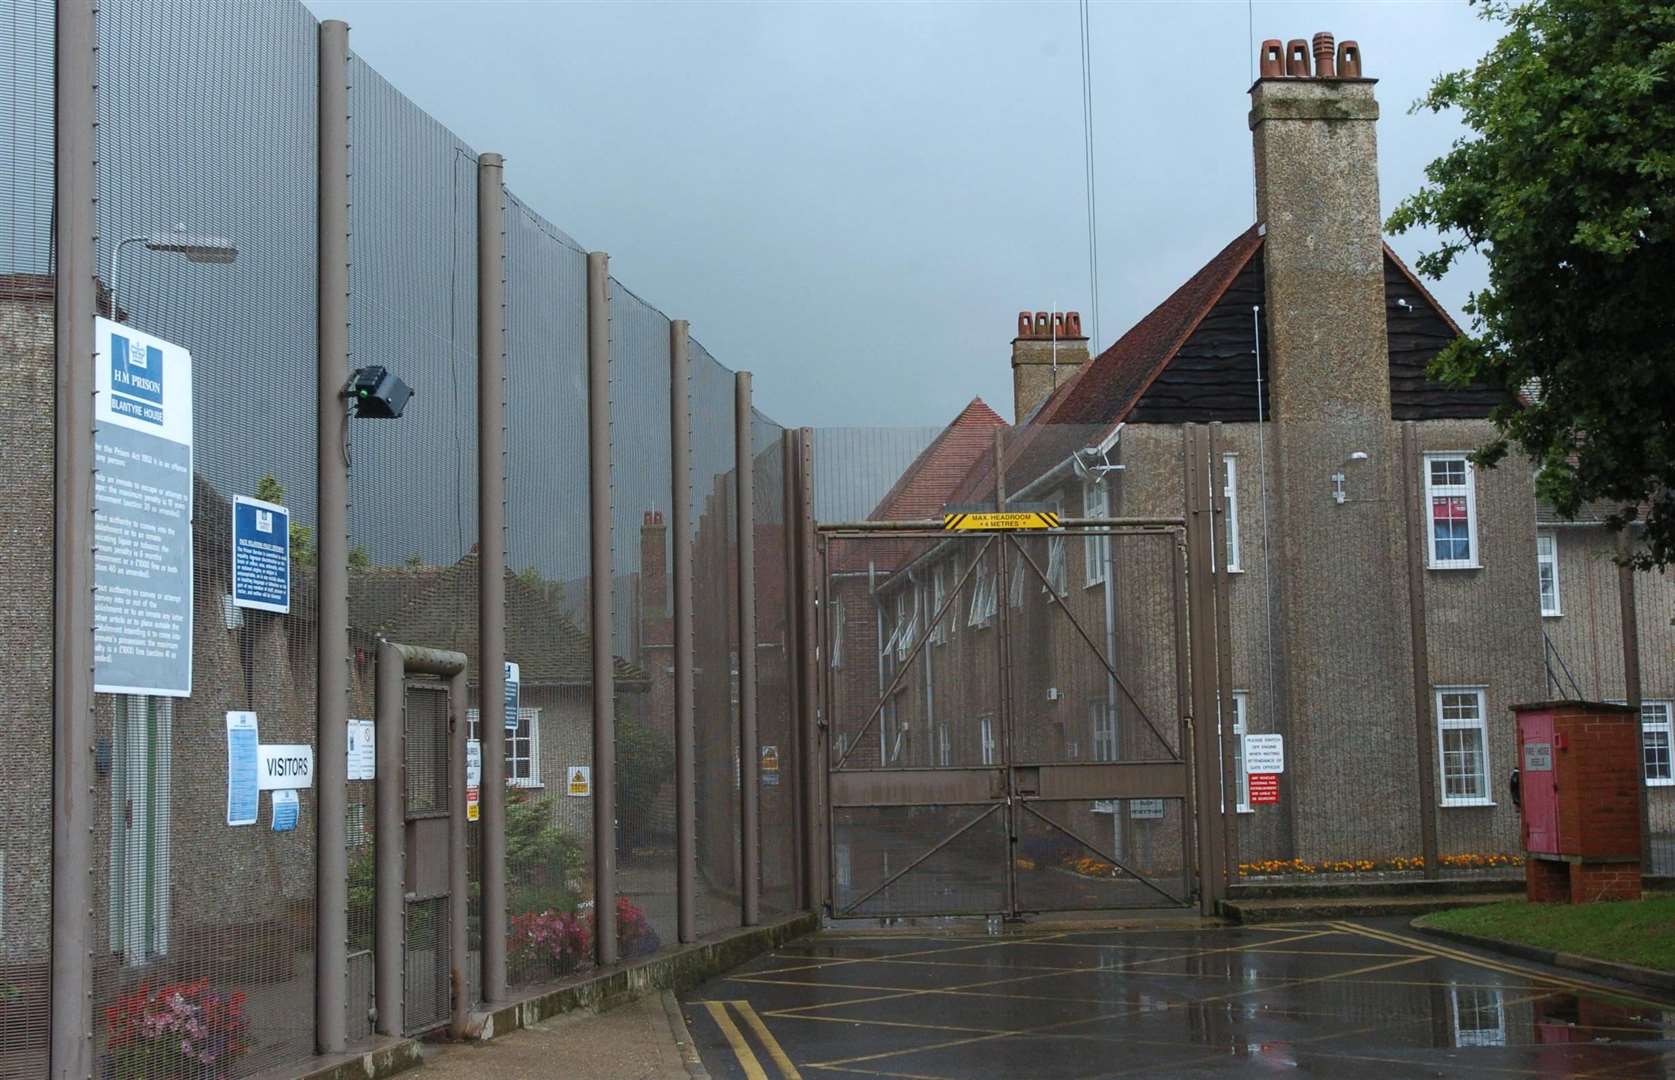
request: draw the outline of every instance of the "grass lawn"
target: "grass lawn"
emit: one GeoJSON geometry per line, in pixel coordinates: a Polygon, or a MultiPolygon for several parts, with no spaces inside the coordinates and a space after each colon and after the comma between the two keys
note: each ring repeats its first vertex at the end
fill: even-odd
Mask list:
{"type": "Polygon", "coordinates": [[[1675,895],[1656,895],[1639,901],[1584,904],[1529,904],[1521,900],[1452,910],[1427,915],[1418,920],[1418,925],[1526,944],[1599,959],[1626,963],[1663,971],[1675,971],[1675,895]]]}

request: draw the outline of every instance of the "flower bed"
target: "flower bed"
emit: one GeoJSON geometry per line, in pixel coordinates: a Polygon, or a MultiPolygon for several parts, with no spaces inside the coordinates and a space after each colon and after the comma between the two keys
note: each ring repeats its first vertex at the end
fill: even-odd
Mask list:
{"type": "MultiPolygon", "coordinates": [[[[508,961],[520,978],[564,976],[586,966],[592,955],[591,945],[595,932],[595,920],[591,911],[579,913],[546,909],[514,916],[510,919],[508,961]]],[[[619,897],[616,906],[618,956],[624,960],[656,952],[660,945],[659,937],[642,910],[624,897],[619,897]]]]}
{"type": "Polygon", "coordinates": [[[234,1063],[251,1048],[245,1038],[250,1022],[243,1012],[244,996],[241,992],[226,994],[210,989],[207,979],[168,985],[155,989],[143,981],[133,992],[119,995],[115,1004],[106,1008],[106,1047],[110,1076],[115,1080],[167,1077],[173,1080],[221,1080],[232,1075],[234,1063]]]}
{"type": "MultiPolygon", "coordinates": [[[[1338,873],[1410,872],[1424,870],[1424,859],[1418,856],[1381,859],[1360,859],[1307,861],[1299,859],[1283,860],[1262,860],[1239,864],[1240,877],[1304,875],[1338,873]]],[[[1524,865],[1524,856],[1510,853],[1464,853],[1439,856],[1439,863],[1444,869],[1467,870],[1514,869],[1524,865]]]]}

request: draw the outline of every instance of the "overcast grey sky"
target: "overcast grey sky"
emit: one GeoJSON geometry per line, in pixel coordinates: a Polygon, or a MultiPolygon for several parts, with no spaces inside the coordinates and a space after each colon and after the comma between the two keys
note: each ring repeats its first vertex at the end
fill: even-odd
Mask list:
{"type": "MultiPolygon", "coordinates": [[[[1089,311],[1079,24],[1077,3],[498,3],[308,0],[317,17],[347,19],[354,51],[472,146],[506,155],[508,187],[587,247],[609,251],[615,276],[672,317],[682,317],[723,364],[756,372],[757,404],[785,425],[941,425],[977,393],[1010,418],[1009,344],[1020,308],[1089,311]]],[[[1455,119],[1407,112],[1435,74],[1474,62],[1497,36],[1462,0],[1255,4],[1250,29],[1246,2],[1114,2],[1091,9],[1103,348],[1253,220],[1247,90],[1257,43],[1327,31],[1361,42],[1366,74],[1380,79],[1380,186],[1386,214],[1462,130],[1455,119]]],[[[1436,290],[1455,315],[1482,272],[1473,262],[1436,290]]],[[[1410,262],[1426,241],[1411,235],[1391,241],[1410,262]]]]}

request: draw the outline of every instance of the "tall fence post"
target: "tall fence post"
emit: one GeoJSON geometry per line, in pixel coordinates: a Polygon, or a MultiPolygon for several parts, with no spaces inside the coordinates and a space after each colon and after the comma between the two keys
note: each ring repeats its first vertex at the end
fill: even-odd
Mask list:
{"type": "Polygon", "coordinates": [[[1188,587],[1190,654],[1192,682],[1192,759],[1195,790],[1200,912],[1212,916],[1225,890],[1223,829],[1220,757],[1213,717],[1219,716],[1215,644],[1212,551],[1213,516],[1207,490],[1207,452],[1201,425],[1188,424],[1183,431],[1183,463],[1188,541],[1188,587]]]}
{"type": "Polygon", "coordinates": [[[787,676],[787,703],[790,714],[788,759],[794,765],[790,784],[793,802],[795,905],[798,910],[810,910],[816,905],[813,898],[806,854],[809,812],[805,789],[808,765],[804,750],[807,740],[799,722],[802,678],[802,652],[806,646],[802,638],[800,595],[800,562],[797,467],[797,433],[793,428],[782,432],[780,450],[782,466],[783,509],[782,533],[785,575],[784,603],[786,608],[785,645],[787,676]]]}
{"type": "Polygon", "coordinates": [[[376,651],[374,719],[375,792],[374,997],[377,1033],[400,1037],[404,1032],[404,918],[405,837],[403,774],[404,761],[403,734],[405,711],[405,661],[399,648],[388,639],[380,639],[376,651]]]}
{"type": "MultiPolygon", "coordinates": [[[[1642,706],[1642,682],[1639,649],[1638,624],[1634,567],[1629,560],[1633,549],[1631,526],[1625,525],[1618,535],[1618,586],[1626,701],[1639,717],[1642,706]]],[[[1638,786],[1638,799],[1642,843],[1641,847],[1642,875],[1652,872],[1652,851],[1648,791],[1644,776],[1644,722],[1640,725],[1641,769],[1638,786]]]]}
{"type": "Polygon", "coordinates": [[[91,1008],[93,929],[93,761],[95,734],[93,711],[93,477],[94,319],[98,308],[94,205],[95,193],[94,5],[91,0],[58,0],[55,12],[54,339],[56,377],[55,438],[53,745],[50,1019],[50,1071],[57,1080],[80,1080],[94,1073],[91,1008]]]}
{"type": "Polygon", "coordinates": [[[755,927],[760,921],[759,747],[757,717],[754,522],[754,459],[752,429],[753,410],[751,372],[735,372],[735,440],[738,628],[740,785],[742,888],[742,925],[755,927]]]}
{"type": "Polygon", "coordinates": [[[478,161],[478,375],[477,392],[479,567],[479,728],[482,760],[480,781],[481,991],[485,1002],[500,1002],[506,997],[506,948],[505,727],[500,718],[505,691],[505,396],[504,161],[500,154],[483,153],[478,161]]]}
{"type": "Polygon", "coordinates": [[[1436,771],[1428,653],[1424,575],[1426,542],[1422,490],[1417,479],[1421,460],[1414,421],[1404,421],[1402,427],[1401,470],[1407,531],[1407,568],[1414,703],[1415,741],[1422,854],[1425,878],[1437,878],[1440,870],[1437,820],[1436,771]]]}
{"type": "MultiPolygon", "coordinates": [[[[318,600],[316,733],[318,756],[315,993],[315,1043],[319,1053],[340,1053],[346,1045],[348,871],[347,866],[347,725],[349,691],[347,465],[344,450],[348,412],[342,393],[348,374],[349,216],[348,25],[340,20],[326,20],[319,27],[317,162],[317,395],[318,600]]],[[[396,840],[394,833],[380,835],[380,848],[396,840]]]]}
{"type": "Polygon", "coordinates": [[[689,325],[685,319],[670,321],[671,534],[672,548],[676,800],[677,916],[680,943],[696,941],[696,860],[695,747],[692,586],[693,562],[691,515],[692,495],[690,414],[689,325]]]}
{"type": "Polygon", "coordinates": [[[616,919],[615,764],[612,574],[612,495],[611,491],[609,277],[607,253],[594,251],[587,256],[587,322],[591,633],[593,744],[596,958],[601,967],[617,961],[616,919]]]}
{"type": "Polygon", "coordinates": [[[1243,738],[1235,729],[1234,714],[1230,612],[1228,517],[1220,422],[1209,424],[1208,469],[1215,574],[1214,583],[1216,670],[1219,689],[1216,699],[1220,783],[1222,795],[1220,827],[1222,832],[1225,881],[1230,885],[1237,882],[1239,874],[1238,791],[1235,761],[1243,761],[1242,754],[1236,756],[1230,749],[1231,740],[1243,738]]]}
{"type": "Polygon", "coordinates": [[[796,504],[787,511],[795,514],[797,537],[797,617],[799,625],[799,694],[798,723],[803,736],[803,789],[805,794],[804,849],[810,904],[816,909],[831,896],[826,878],[827,830],[831,828],[824,801],[825,779],[824,740],[816,682],[826,664],[817,656],[823,636],[818,628],[826,613],[823,607],[817,608],[824,582],[817,583],[813,509],[814,457],[812,429],[800,428],[793,439],[797,493],[796,504]]]}

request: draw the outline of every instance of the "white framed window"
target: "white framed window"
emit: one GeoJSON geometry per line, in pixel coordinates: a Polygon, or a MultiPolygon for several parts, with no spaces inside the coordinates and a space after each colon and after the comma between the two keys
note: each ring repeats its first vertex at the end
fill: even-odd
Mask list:
{"type": "Polygon", "coordinates": [[[1536,542],[1541,609],[1542,616],[1556,617],[1561,615],[1556,535],[1550,531],[1537,533],[1536,542]]]}
{"type": "Polygon", "coordinates": [[[1454,985],[1450,987],[1451,1011],[1456,1047],[1504,1046],[1506,1042],[1506,1022],[1503,992],[1499,989],[1487,987],[1454,985]]]}
{"type": "Polygon", "coordinates": [[[954,621],[945,615],[939,619],[937,614],[941,613],[946,599],[946,565],[939,564],[933,568],[932,581],[932,601],[927,613],[927,619],[936,620],[931,630],[932,643],[940,645],[947,643],[950,625],[954,621]]]}
{"type": "Polygon", "coordinates": [[[919,618],[918,591],[915,585],[910,584],[897,594],[895,602],[897,630],[894,640],[896,660],[905,661],[917,640],[919,618]]]}
{"type": "Polygon", "coordinates": [[[1226,529],[1227,571],[1236,573],[1242,570],[1238,528],[1237,467],[1237,455],[1229,453],[1223,455],[1224,473],[1223,492],[1226,504],[1225,525],[1226,529]]]}
{"type": "Polygon", "coordinates": [[[970,627],[981,628],[989,626],[996,614],[997,584],[995,576],[986,559],[977,566],[968,621],[970,627]]]}
{"type": "MultiPolygon", "coordinates": [[[[540,766],[540,723],[541,709],[537,707],[520,707],[518,711],[518,728],[505,734],[505,774],[507,785],[516,787],[537,788],[542,786],[540,766]]],[[[467,711],[468,728],[467,737],[472,740],[480,740],[479,710],[472,708],[467,711]]]]}
{"type": "Polygon", "coordinates": [[[1645,781],[1648,786],[1675,786],[1675,773],[1672,769],[1672,734],[1672,703],[1668,701],[1643,701],[1641,707],[1643,764],[1645,781]]]}
{"type": "MultiPolygon", "coordinates": [[[[1101,584],[1105,581],[1111,541],[1108,533],[1082,537],[1085,587],[1101,584]]],[[[1092,482],[1084,485],[1084,516],[1090,518],[1109,518],[1108,491],[1103,483],[1092,482]]]]}
{"type": "Polygon", "coordinates": [[[1033,572],[1027,569],[1027,565],[1021,550],[1013,553],[1009,575],[1009,606],[1017,608],[1023,605],[1025,575],[1035,576],[1033,572]]]}
{"type": "Polygon", "coordinates": [[[830,666],[834,669],[841,669],[844,665],[844,649],[845,615],[842,599],[835,599],[831,602],[830,617],[831,621],[830,634],[830,666]]]}
{"type": "Polygon", "coordinates": [[[1116,712],[1105,699],[1097,699],[1090,702],[1089,709],[1092,760],[1098,762],[1114,762],[1119,760],[1117,738],[1116,712]]]}
{"type": "Polygon", "coordinates": [[[1485,691],[1480,687],[1438,687],[1434,693],[1439,737],[1442,806],[1492,806],[1488,783],[1489,770],[1486,723],[1485,691]]]}
{"type": "Polygon", "coordinates": [[[1431,569],[1465,569],[1480,567],[1475,513],[1474,468],[1464,453],[1434,453],[1424,455],[1426,505],[1427,509],[1428,564],[1431,569]]]}
{"type": "Polygon", "coordinates": [[[984,714],[979,717],[979,729],[981,760],[984,765],[995,765],[997,748],[994,729],[994,718],[992,714],[984,714]]]}
{"type": "MultiPolygon", "coordinates": [[[[1066,538],[1061,534],[1050,534],[1046,538],[1046,564],[1044,568],[1046,581],[1041,585],[1041,590],[1044,594],[1050,587],[1055,595],[1063,598],[1068,592],[1068,582],[1066,560],[1066,538]]],[[[1049,503],[1054,513],[1061,516],[1063,512],[1062,501],[1055,498],[1049,503]]]]}
{"type": "Polygon", "coordinates": [[[1237,798],[1236,811],[1244,814],[1252,812],[1249,796],[1248,774],[1245,763],[1244,740],[1248,730],[1248,691],[1235,690],[1232,695],[1233,711],[1233,732],[1232,747],[1234,758],[1234,774],[1237,798]]]}
{"type": "Polygon", "coordinates": [[[938,764],[945,767],[952,765],[952,741],[948,721],[942,720],[937,723],[937,756],[938,764]]]}

